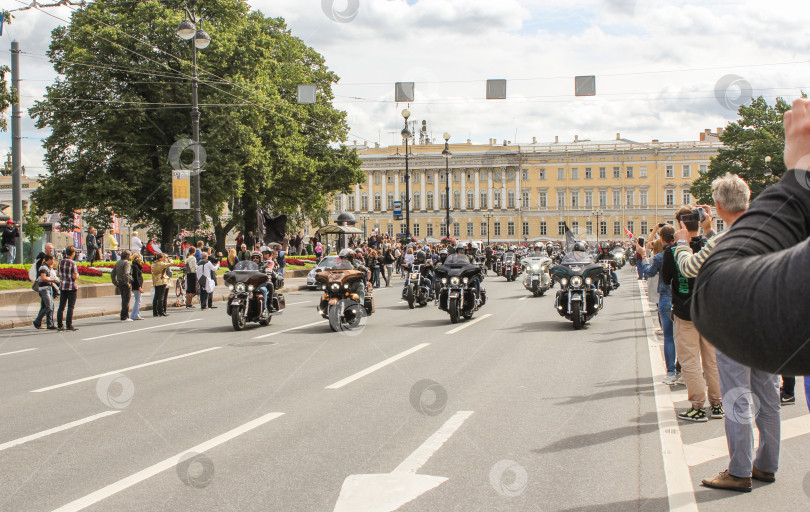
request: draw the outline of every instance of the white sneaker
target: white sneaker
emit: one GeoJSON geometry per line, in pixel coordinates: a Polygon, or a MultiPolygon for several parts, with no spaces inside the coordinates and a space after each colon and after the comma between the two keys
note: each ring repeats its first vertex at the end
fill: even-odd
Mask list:
{"type": "Polygon", "coordinates": [[[685,382],[681,373],[679,376],[678,374],[676,381],[675,380],[675,385],[685,385],[685,382]]]}
{"type": "Polygon", "coordinates": [[[132,320],[144,320],[144,318],[140,316],[137,316],[137,317],[132,320]]]}
{"type": "Polygon", "coordinates": [[[675,375],[668,375],[668,376],[664,378],[662,382],[665,384],[671,386],[676,384],[677,379],[675,375]]]}
{"type": "Polygon", "coordinates": [[[122,320],[122,322],[130,322],[134,321],[130,318],[125,318],[127,319],[122,320]]]}

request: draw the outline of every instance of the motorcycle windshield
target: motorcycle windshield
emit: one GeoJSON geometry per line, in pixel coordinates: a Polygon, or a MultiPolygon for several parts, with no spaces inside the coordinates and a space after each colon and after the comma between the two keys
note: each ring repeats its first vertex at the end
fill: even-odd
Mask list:
{"type": "Polygon", "coordinates": [[[504,263],[513,264],[515,260],[515,258],[514,254],[510,253],[507,254],[503,256],[505,257],[503,259],[504,263]]]}
{"type": "Polygon", "coordinates": [[[258,265],[254,261],[242,261],[238,262],[234,268],[235,271],[255,271],[259,269],[258,265]]]}
{"type": "Polygon", "coordinates": [[[562,261],[562,265],[585,265],[590,264],[594,262],[594,260],[588,253],[580,251],[573,251],[573,252],[566,254],[562,261]]]}

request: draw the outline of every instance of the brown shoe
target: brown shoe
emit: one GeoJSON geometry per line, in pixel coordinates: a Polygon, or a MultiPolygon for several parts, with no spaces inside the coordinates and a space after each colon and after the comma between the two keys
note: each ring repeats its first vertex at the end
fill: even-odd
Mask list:
{"type": "Polygon", "coordinates": [[[762,471],[758,469],[754,466],[752,470],[752,478],[762,482],[771,483],[775,482],[775,473],[770,473],[762,471]]]}
{"type": "Polygon", "coordinates": [[[751,492],[752,488],[752,483],[751,478],[741,478],[730,475],[727,469],[716,477],[711,479],[706,479],[702,480],[702,484],[707,487],[742,492],[751,492]]]}

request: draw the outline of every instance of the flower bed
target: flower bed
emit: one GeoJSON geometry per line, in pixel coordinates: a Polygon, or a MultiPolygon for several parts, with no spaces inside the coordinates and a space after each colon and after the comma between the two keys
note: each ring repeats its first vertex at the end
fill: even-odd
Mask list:
{"type": "Polygon", "coordinates": [[[7,280],[28,281],[29,279],[27,270],[20,268],[11,268],[7,267],[5,268],[0,268],[0,279],[7,280]]]}
{"type": "MultiPolygon", "coordinates": [[[[78,266],[78,272],[80,276],[99,277],[104,274],[100,271],[96,269],[87,266],[78,266]]],[[[27,278],[27,272],[26,274],[26,280],[27,278]]]]}

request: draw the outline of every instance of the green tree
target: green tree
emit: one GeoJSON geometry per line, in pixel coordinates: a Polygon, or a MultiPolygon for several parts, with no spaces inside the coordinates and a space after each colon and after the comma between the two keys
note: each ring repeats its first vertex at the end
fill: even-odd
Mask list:
{"type": "Polygon", "coordinates": [[[23,227],[22,225],[23,236],[27,238],[29,243],[30,261],[33,261],[35,256],[33,247],[35,242],[42,237],[44,233],[44,229],[40,224],[40,220],[44,212],[32,204],[23,216],[23,227]]]}
{"type": "Polygon", "coordinates": [[[769,186],[777,182],[785,169],[783,158],[784,152],[784,138],[783,115],[792,106],[780,97],[774,105],[769,105],[763,97],[757,97],[750,105],[741,106],[738,110],[739,120],[728,124],[720,138],[725,147],[720,149],[717,156],[712,158],[708,171],[700,175],[693,183],[691,193],[700,204],[713,204],[711,185],[713,180],[728,173],[737,174],[749,185],[753,198],[769,186]],[[773,158],[768,167],[773,171],[773,176],[766,176],[766,156],[773,158]]]}
{"type": "MultiPolygon", "coordinates": [[[[114,212],[136,225],[154,225],[160,230],[162,247],[168,247],[179,227],[191,228],[193,212],[172,210],[170,148],[180,139],[191,139],[191,44],[176,37],[175,30],[182,18],[183,0],[129,2],[99,0],[74,11],[69,25],[55,29],[48,54],[60,76],[30,112],[40,128],[51,127],[52,133],[44,142],[48,171],[33,197],[46,210],[60,213],[65,224],[70,226],[74,209],[84,209],[89,223],[105,228],[114,212]]],[[[362,179],[356,152],[335,146],[347,138],[346,114],[332,107],[331,83],[338,81],[319,54],[292,35],[281,18],[267,18],[241,1],[209,0],[199,3],[204,27],[213,40],[208,48],[198,51],[201,116],[201,141],[207,156],[201,179],[201,207],[205,225],[215,230],[220,251],[226,236],[234,227],[255,223],[256,205],[299,219],[321,211],[332,195],[347,190],[362,179]],[[297,105],[297,84],[316,83],[319,93],[316,105],[297,105]],[[226,203],[232,215],[222,218],[226,203]]],[[[189,150],[182,161],[190,162],[189,150]]]]}

